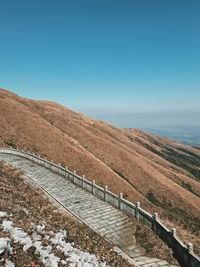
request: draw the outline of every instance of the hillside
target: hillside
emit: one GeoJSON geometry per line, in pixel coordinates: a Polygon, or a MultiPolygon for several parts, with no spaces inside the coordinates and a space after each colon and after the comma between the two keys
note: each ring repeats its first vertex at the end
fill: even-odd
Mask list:
{"type": "Polygon", "coordinates": [[[133,202],[140,201],[142,206],[151,212],[158,212],[167,225],[176,225],[179,234],[186,240],[192,241],[200,248],[200,231],[199,227],[200,221],[200,150],[176,142],[171,140],[146,133],[136,129],[119,129],[101,121],[91,119],[81,114],[72,111],[56,103],[47,101],[35,101],[22,98],[8,91],[0,89],[0,147],[10,146],[32,151],[69,167],[69,169],[76,170],[78,174],[85,174],[89,180],[95,179],[98,184],[107,186],[117,193],[122,191],[125,197],[133,202]]]}

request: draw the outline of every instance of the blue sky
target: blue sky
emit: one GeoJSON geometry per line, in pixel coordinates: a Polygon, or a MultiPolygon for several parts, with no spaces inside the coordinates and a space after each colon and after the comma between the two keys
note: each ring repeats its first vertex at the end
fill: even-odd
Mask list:
{"type": "Polygon", "coordinates": [[[6,88],[22,96],[35,99],[50,99],[58,102],[72,109],[96,118],[102,119],[123,127],[142,127],[161,124],[189,124],[200,125],[200,0],[72,0],[0,0],[0,87],[6,88]]]}

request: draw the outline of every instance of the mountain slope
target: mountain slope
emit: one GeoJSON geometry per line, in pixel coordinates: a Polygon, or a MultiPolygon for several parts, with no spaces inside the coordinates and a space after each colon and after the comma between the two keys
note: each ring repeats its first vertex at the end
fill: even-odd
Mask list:
{"type": "Polygon", "coordinates": [[[134,202],[140,201],[144,208],[152,212],[158,212],[167,223],[169,219],[187,229],[187,233],[199,235],[200,211],[200,150],[174,142],[168,139],[145,133],[136,129],[119,129],[103,122],[91,119],[81,114],[72,111],[64,107],[53,102],[45,101],[35,101],[22,98],[1,88],[0,93],[0,145],[5,147],[9,145],[38,153],[47,158],[68,166],[70,169],[75,170],[80,174],[85,174],[90,180],[95,179],[98,184],[107,186],[117,193],[124,192],[125,197],[134,202]]]}

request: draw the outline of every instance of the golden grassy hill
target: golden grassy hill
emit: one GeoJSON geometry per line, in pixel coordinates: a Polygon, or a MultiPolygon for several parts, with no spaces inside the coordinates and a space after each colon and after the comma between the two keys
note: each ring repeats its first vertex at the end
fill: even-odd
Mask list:
{"type": "Polygon", "coordinates": [[[173,226],[174,222],[180,230],[180,234],[192,241],[199,242],[200,231],[199,227],[200,223],[200,150],[176,142],[171,140],[146,133],[136,129],[122,129],[114,127],[104,122],[92,119],[78,113],[72,111],[56,103],[48,101],[34,101],[20,97],[6,90],[0,89],[0,147],[10,146],[32,151],[67,166],[72,170],[76,170],[78,174],[85,174],[88,179],[95,179],[98,184],[102,185],[106,185],[116,193],[123,192],[126,198],[134,202],[140,201],[142,206],[151,212],[158,212],[166,223],[173,226]]]}

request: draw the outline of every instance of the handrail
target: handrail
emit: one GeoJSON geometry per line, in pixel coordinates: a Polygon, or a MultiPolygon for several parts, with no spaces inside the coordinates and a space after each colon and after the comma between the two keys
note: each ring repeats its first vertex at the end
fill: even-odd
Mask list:
{"type": "Polygon", "coordinates": [[[10,148],[0,148],[0,153],[5,154],[11,154],[26,158],[62,176],[78,186],[91,193],[97,197],[119,209],[130,216],[137,218],[140,221],[147,225],[170,247],[171,247],[177,260],[178,260],[182,267],[200,267],[200,258],[193,251],[193,246],[190,242],[186,246],[176,235],[176,229],[169,230],[159,219],[157,212],[153,216],[140,207],[140,203],[138,202],[134,204],[123,198],[123,194],[121,193],[118,195],[108,190],[107,185],[104,188],[96,184],[94,179],[92,182],[85,178],[85,175],[81,176],[77,175],[75,171],[71,171],[66,167],[61,166],[61,164],[57,164],[52,161],[48,161],[47,159],[35,154],[21,150],[10,148]]]}

